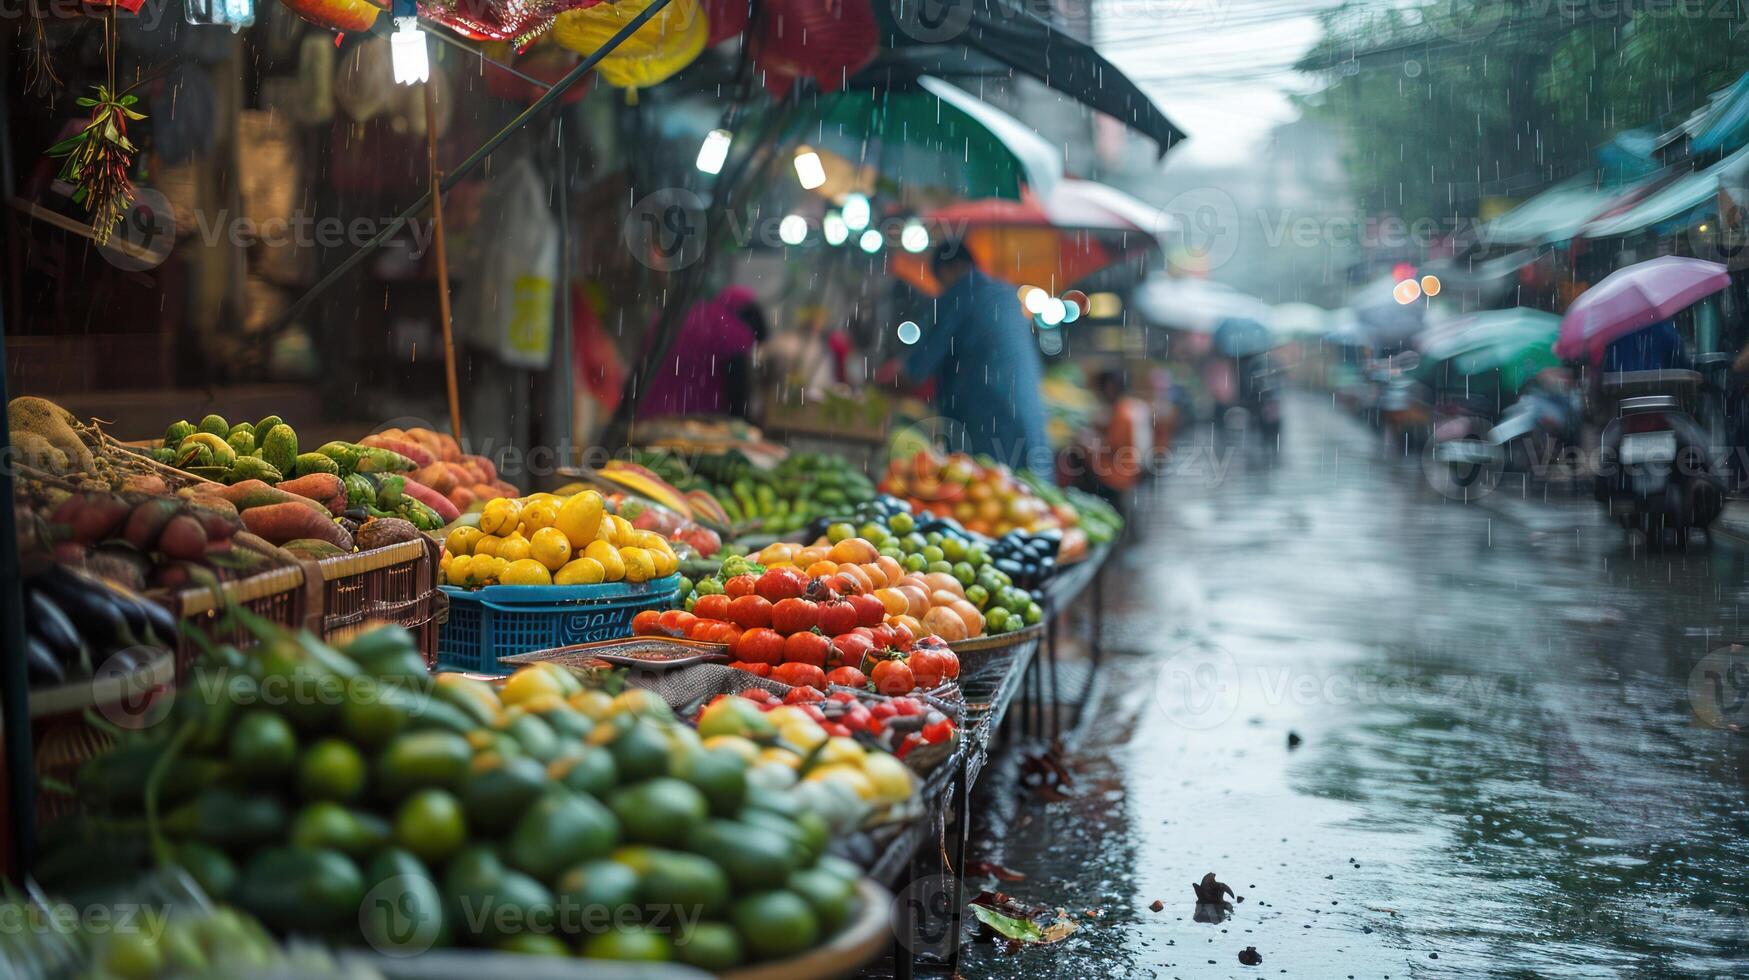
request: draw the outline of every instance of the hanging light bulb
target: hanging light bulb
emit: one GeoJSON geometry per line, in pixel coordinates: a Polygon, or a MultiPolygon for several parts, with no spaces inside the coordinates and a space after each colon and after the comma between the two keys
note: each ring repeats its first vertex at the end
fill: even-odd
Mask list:
{"type": "Polygon", "coordinates": [[[878,252],[883,243],[882,234],[874,229],[868,229],[863,232],[859,239],[859,246],[865,252],[871,254],[878,252]]]}
{"type": "Polygon", "coordinates": [[[1055,327],[1063,323],[1066,315],[1066,305],[1061,298],[1049,297],[1044,304],[1044,308],[1039,311],[1038,315],[1043,325],[1047,327],[1055,327]]]}
{"type": "Polygon", "coordinates": [[[802,189],[813,190],[825,184],[826,176],[821,159],[816,151],[809,147],[803,146],[798,148],[794,158],[794,167],[802,189]]]}
{"type": "Polygon", "coordinates": [[[789,214],[782,219],[779,225],[779,237],[785,244],[793,246],[799,245],[805,240],[807,232],[806,220],[797,214],[789,214]]]}
{"type": "Polygon", "coordinates": [[[426,35],[418,28],[416,0],[393,0],[391,11],[397,30],[390,36],[393,71],[396,83],[408,85],[427,82],[429,78],[429,60],[426,35]]]}
{"type": "Polygon", "coordinates": [[[1042,314],[1051,298],[1044,290],[1037,287],[1030,287],[1022,297],[1022,305],[1027,312],[1034,315],[1042,314]]]}
{"type": "Polygon", "coordinates": [[[914,254],[920,253],[926,250],[929,244],[929,235],[927,229],[917,219],[912,219],[905,224],[901,232],[900,244],[906,252],[914,254]]]}
{"type": "Polygon", "coordinates": [[[701,172],[712,175],[719,174],[724,166],[733,138],[732,133],[726,129],[718,128],[709,132],[702,143],[694,166],[701,172]]]}
{"type": "Polygon", "coordinates": [[[829,211],[825,216],[822,223],[823,234],[828,244],[835,246],[843,245],[849,237],[849,229],[842,216],[836,211],[829,211]]]}
{"type": "Polygon", "coordinates": [[[868,227],[871,216],[871,209],[869,199],[860,193],[853,193],[847,196],[841,207],[841,212],[848,227],[853,231],[861,231],[868,227]]]}
{"type": "Polygon", "coordinates": [[[900,323],[897,328],[897,336],[901,343],[908,345],[914,345],[920,338],[921,332],[920,327],[915,321],[905,320],[900,323]]]}

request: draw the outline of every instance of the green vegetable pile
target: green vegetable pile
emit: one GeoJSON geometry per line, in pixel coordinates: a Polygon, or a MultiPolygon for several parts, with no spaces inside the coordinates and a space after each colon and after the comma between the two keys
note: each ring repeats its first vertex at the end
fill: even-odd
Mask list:
{"type": "Polygon", "coordinates": [[[151,452],[156,460],[205,478],[228,484],[254,479],[273,484],[312,473],[385,472],[409,472],[416,464],[398,453],[338,441],[329,443],[312,452],[300,452],[297,433],[278,416],[270,415],[255,423],[230,423],[220,415],[208,414],[197,425],[184,419],[171,424],[164,433],[161,446],[151,452]]]}
{"type": "Polygon", "coordinates": [[[672,454],[646,450],[636,460],[682,490],[703,490],[712,494],[735,524],[756,524],[765,533],[782,534],[801,529],[817,518],[842,516],[858,505],[874,501],[879,496],[872,480],[844,458],[831,454],[794,453],[771,470],[760,470],[738,452],[699,457],[691,468],[672,454]]]}
{"type": "Polygon", "coordinates": [[[812,947],[849,921],[859,870],[824,853],[828,825],[792,795],[749,784],[747,759],[732,748],[709,749],[653,695],[636,689],[612,698],[552,664],[524,668],[499,690],[461,675],[430,676],[410,634],[398,627],[378,627],[339,649],[232,610],[261,643],[246,656],[229,646],[213,650],[198,664],[163,721],[89,761],[78,776],[78,793],[93,809],[41,863],[77,879],[92,860],[113,871],[129,846],[140,863],[180,864],[212,895],[255,915],[271,930],[403,954],[451,944],[558,956],[679,961],[713,971],[793,956],[812,947]]]}

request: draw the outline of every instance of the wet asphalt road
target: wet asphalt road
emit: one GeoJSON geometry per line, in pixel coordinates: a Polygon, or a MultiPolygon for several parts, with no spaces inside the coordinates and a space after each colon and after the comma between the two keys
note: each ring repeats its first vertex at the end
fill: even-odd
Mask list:
{"type": "Polygon", "coordinates": [[[1307,395],[1291,403],[1280,461],[1180,457],[1172,477],[1136,516],[1142,537],[1110,570],[1103,693],[1069,762],[1076,776],[1074,799],[1037,803],[998,792],[974,832],[974,855],[1026,874],[1024,882],[971,881],[1075,914],[1080,928],[1061,945],[1008,952],[984,942],[970,947],[963,976],[1159,977],[1736,976],[1749,972],[1749,741],[1697,721],[1688,683],[1708,651],[1749,635],[1746,546],[1724,542],[1655,554],[1633,546],[1585,499],[1501,489],[1481,502],[1453,503],[1430,491],[1414,461],[1383,458],[1367,429],[1307,395]],[[1196,923],[1191,882],[1212,870],[1242,897],[1225,923],[1196,923]],[[1239,964],[1244,947],[1257,947],[1262,965],[1239,964]]]}

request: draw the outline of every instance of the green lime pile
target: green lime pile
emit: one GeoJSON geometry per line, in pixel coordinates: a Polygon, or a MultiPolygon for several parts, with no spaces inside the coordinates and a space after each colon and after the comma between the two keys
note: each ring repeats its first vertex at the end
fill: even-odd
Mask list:
{"type": "Polygon", "coordinates": [[[828,825],[791,795],[748,785],[746,758],[730,749],[710,749],[654,695],[634,688],[612,698],[551,663],[522,668],[499,689],[455,673],[431,678],[410,634],[396,626],[373,629],[337,650],[306,633],[289,633],[251,617],[246,621],[261,643],[247,655],[223,647],[198,664],[163,721],[89,761],[78,776],[78,791],[102,827],[158,842],[158,854],[180,863],[210,894],[257,917],[271,930],[406,955],[450,945],[565,956],[680,962],[713,971],[800,954],[848,922],[859,874],[855,866],[825,855],[828,825]]]}

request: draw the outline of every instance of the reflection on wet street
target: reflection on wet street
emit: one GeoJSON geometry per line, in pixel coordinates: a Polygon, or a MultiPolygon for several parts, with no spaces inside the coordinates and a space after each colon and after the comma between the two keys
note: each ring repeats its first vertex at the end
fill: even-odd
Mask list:
{"type": "Polygon", "coordinates": [[[1688,693],[1691,672],[1708,651],[1744,634],[1745,560],[1741,544],[1724,542],[1653,555],[1630,547],[1589,499],[1498,491],[1480,503],[1451,503],[1429,490],[1413,460],[1383,459],[1367,429],[1307,395],[1291,405],[1280,464],[1237,458],[1228,470],[1182,465],[1137,514],[1143,540],[1110,569],[1105,643],[1110,668],[1071,757],[1077,799],[993,806],[976,855],[1027,874],[1023,882],[972,881],[1070,911],[1082,926],[1064,946],[1010,953],[984,942],[970,948],[967,977],[1105,975],[1133,977],[1298,975],[1315,977],[1740,975],[1749,959],[1749,807],[1745,795],[1749,741],[1697,722],[1688,693]],[[1231,916],[1219,924],[1198,922],[1191,884],[1211,870],[1238,893],[1231,916]],[[1254,945],[1262,964],[1241,966],[1238,952],[1254,945]]]}

